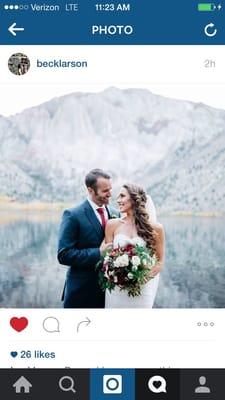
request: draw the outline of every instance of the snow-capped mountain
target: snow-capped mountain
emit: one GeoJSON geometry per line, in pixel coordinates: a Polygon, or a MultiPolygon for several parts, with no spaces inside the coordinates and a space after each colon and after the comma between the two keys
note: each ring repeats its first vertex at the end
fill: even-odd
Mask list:
{"type": "Polygon", "coordinates": [[[169,99],[153,94],[147,90],[137,89],[122,90],[114,88],[110,88],[100,93],[75,93],[54,99],[39,106],[28,109],[21,113],[8,118],[0,117],[0,193],[21,201],[61,201],[80,200],[84,190],[83,182],[86,172],[92,168],[99,167],[109,171],[113,176],[115,191],[122,182],[130,181],[144,185],[152,195],[155,202],[162,209],[173,211],[179,210],[210,211],[225,211],[225,181],[223,174],[225,163],[225,111],[186,101],[169,99]]]}

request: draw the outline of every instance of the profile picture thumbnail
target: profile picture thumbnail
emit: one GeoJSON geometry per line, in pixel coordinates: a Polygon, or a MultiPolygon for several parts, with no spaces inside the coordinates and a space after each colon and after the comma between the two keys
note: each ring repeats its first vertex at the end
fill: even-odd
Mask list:
{"type": "Polygon", "coordinates": [[[16,75],[23,75],[27,73],[30,67],[30,61],[28,57],[25,54],[21,53],[15,53],[9,58],[8,63],[8,67],[11,72],[16,75]]]}

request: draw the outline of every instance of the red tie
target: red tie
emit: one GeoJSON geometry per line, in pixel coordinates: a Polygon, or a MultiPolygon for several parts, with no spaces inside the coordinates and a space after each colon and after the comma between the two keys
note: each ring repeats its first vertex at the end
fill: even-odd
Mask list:
{"type": "Polygon", "coordinates": [[[106,224],[106,220],[104,212],[104,209],[102,208],[97,208],[97,212],[98,212],[101,218],[102,228],[105,229],[106,224]]]}

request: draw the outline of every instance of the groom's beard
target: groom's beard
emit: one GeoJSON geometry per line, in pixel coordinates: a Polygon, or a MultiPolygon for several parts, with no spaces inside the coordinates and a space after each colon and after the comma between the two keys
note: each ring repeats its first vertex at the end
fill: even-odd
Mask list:
{"type": "Polygon", "coordinates": [[[102,198],[101,202],[103,206],[104,205],[108,205],[110,200],[110,198],[102,198]]]}
{"type": "Polygon", "coordinates": [[[108,205],[111,197],[108,196],[106,197],[97,196],[96,199],[99,205],[103,206],[104,205],[108,205]]]}

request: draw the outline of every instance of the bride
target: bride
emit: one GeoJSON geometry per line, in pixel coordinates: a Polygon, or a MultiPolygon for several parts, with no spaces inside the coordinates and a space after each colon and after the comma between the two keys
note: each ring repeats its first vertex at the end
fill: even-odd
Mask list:
{"type": "Polygon", "coordinates": [[[159,275],[163,265],[164,251],[164,231],[162,225],[156,222],[152,223],[151,210],[149,214],[147,203],[148,197],[143,189],[137,185],[127,184],[122,186],[117,201],[119,207],[120,213],[125,215],[125,217],[108,220],[105,233],[105,243],[113,243],[113,247],[124,247],[128,244],[139,244],[147,247],[153,249],[157,257],[158,261],[157,265],[151,269],[151,278],[142,288],[141,295],[136,297],[129,297],[126,291],[122,291],[117,287],[112,292],[106,291],[106,299],[105,308],[152,308],[153,306],[158,287],[159,275]]]}

